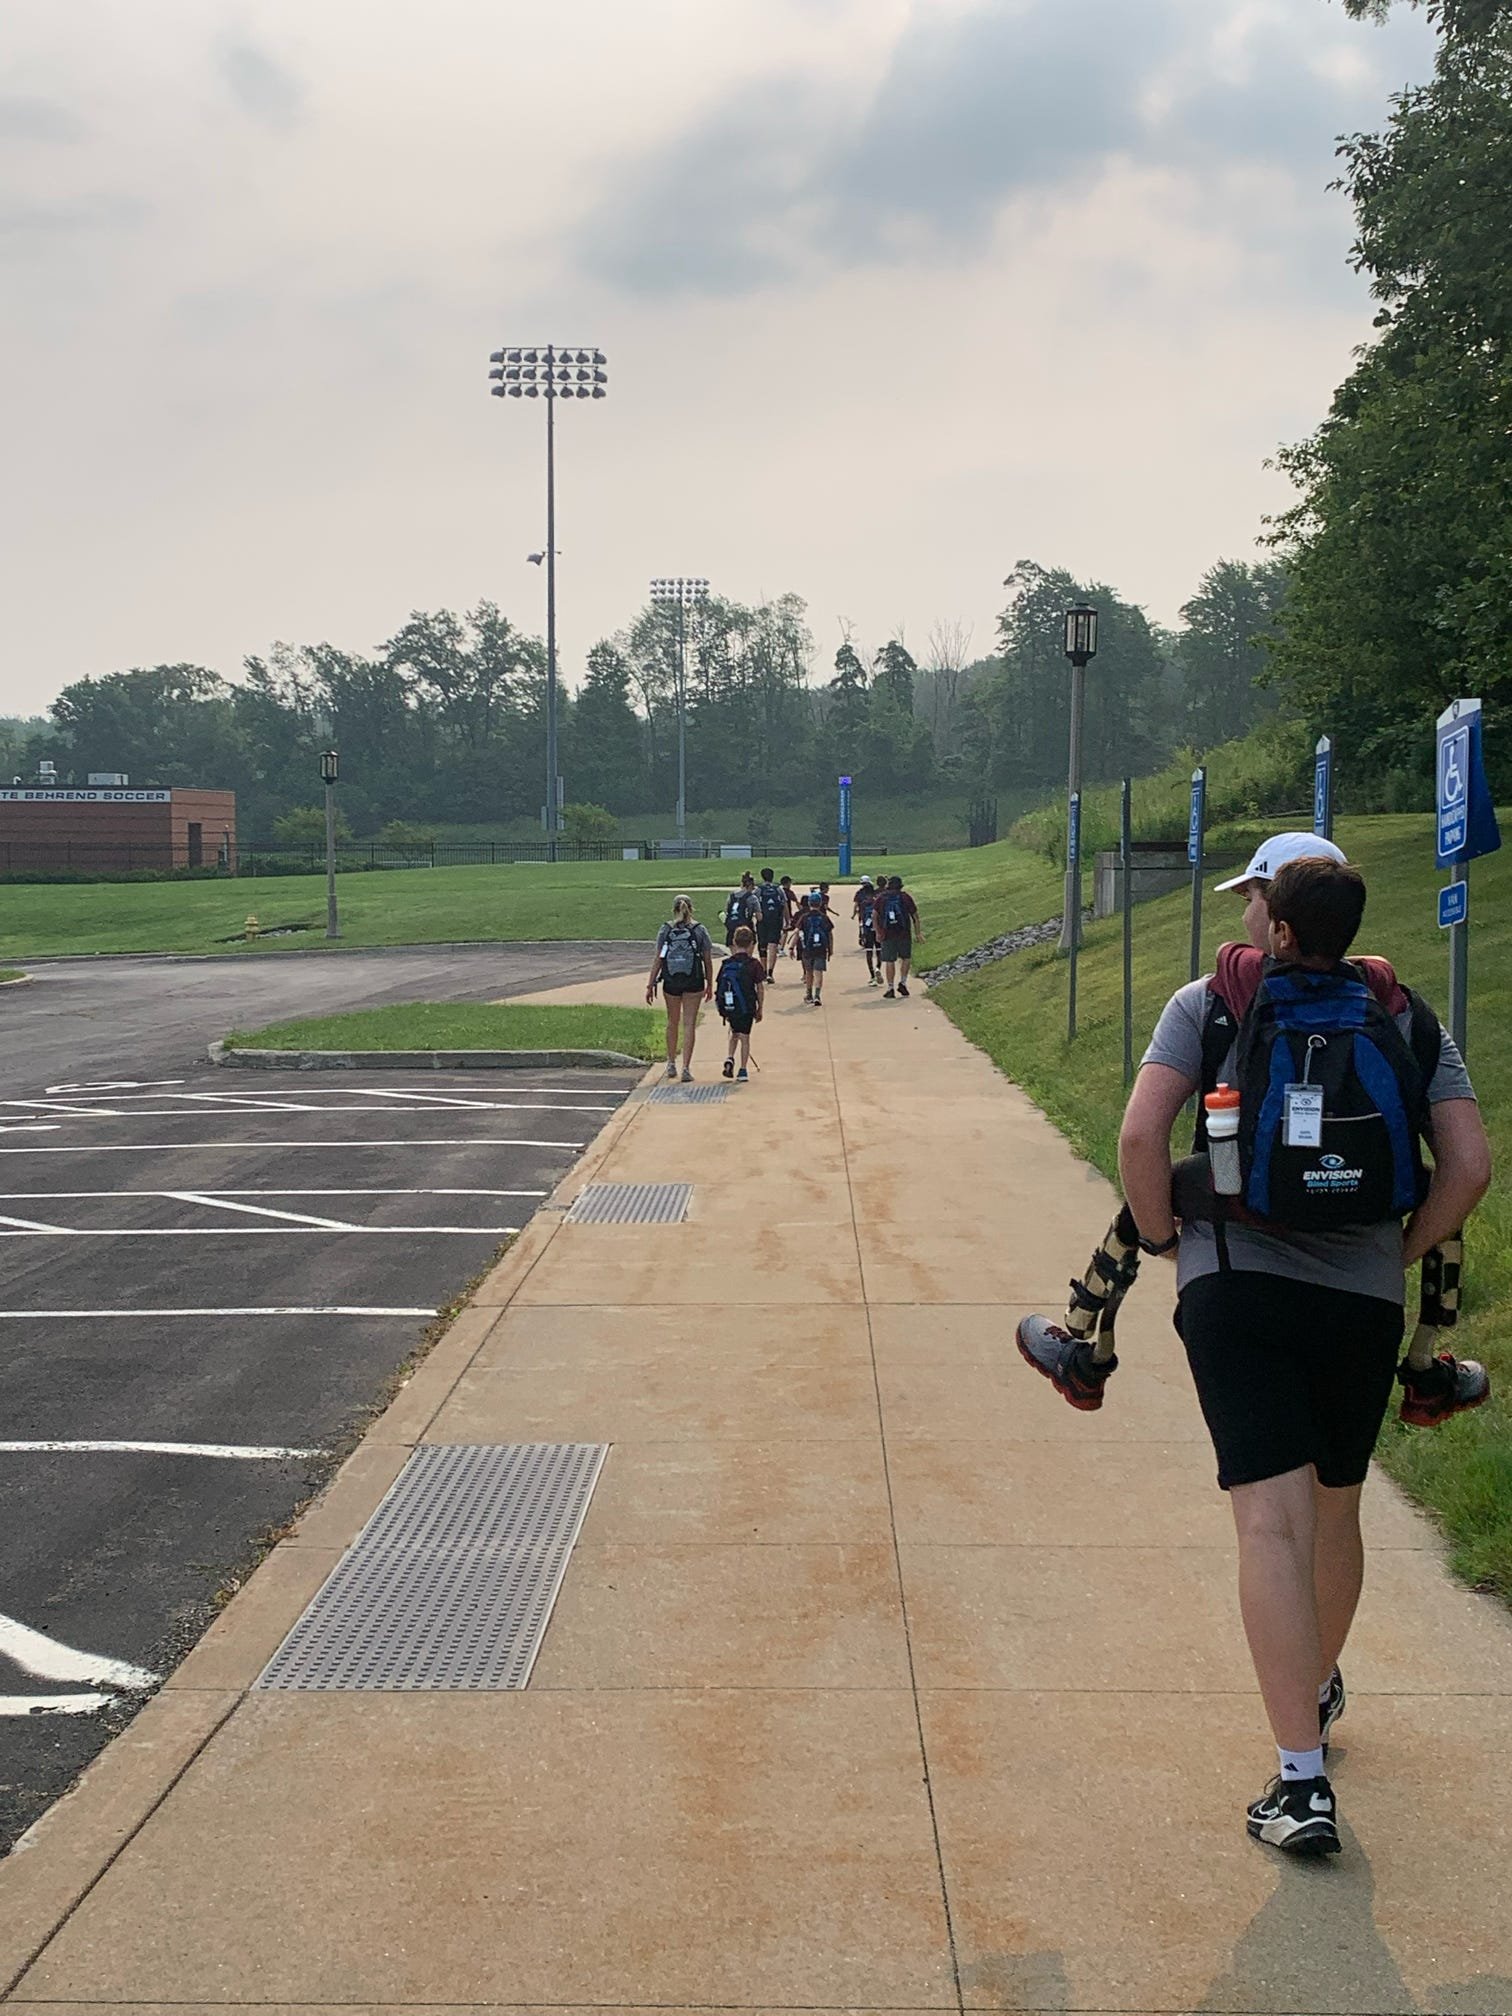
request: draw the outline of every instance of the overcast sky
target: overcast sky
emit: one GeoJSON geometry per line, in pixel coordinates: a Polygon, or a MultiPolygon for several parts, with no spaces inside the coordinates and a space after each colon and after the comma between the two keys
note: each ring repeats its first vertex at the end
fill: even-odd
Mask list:
{"type": "Polygon", "coordinates": [[[1382,124],[1389,92],[1428,73],[1430,36],[1415,14],[1382,29],[1348,23],[1335,0],[422,0],[9,0],[0,16],[0,359],[4,420],[0,712],[40,710],[66,681],[137,664],[192,660],[229,674],[276,638],[371,648],[417,607],[463,607],[490,596],[530,629],[543,628],[544,461],[542,406],[487,397],[487,352],[499,342],[597,344],[609,355],[610,397],[558,415],[560,622],[564,673],[575,682],[588,645],[632,616],[653,573],[699,572],[739,599],[800,592],[827,664],[845,618],[871,650],[899,629],[920,656],[938,619],[960,620],[990,649],[1003,577],[1021,556],[1104,578],[1168,622],[1217,557],[1245,557],[1286,492],[1265,458],[1315,425],[1371,321],[1365,287],[1348,271],[1349,209],[1327,190],[1337,133],[1382,124]]]}

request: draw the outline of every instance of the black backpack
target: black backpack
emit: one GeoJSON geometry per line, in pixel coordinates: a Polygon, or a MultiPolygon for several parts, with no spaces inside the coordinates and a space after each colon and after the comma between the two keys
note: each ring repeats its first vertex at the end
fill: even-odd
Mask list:
{"type": "Polygon", "coordinates": [[[1409,1040],[1354,966],[1342,964],[1329,973],[1271,963],[1235,1033],[1233,1013],[1215,995],[1204,1032],[1203,1091],[1211,1090],[1231,1043],[1235,1045],[1234,1077],[1241,1096],[1239,1143],[1243,1207],[1257,1217],[1295,1232],[1324,1233],[1398,1220],[1418,1208],[1428,1187],[1420,1146],[1429,1119],[1428,1092],[1440,1052],[1438,1019],[1415,995],[1407,995],[1413,1021],[1409,1040]],[[1322,1126],[1317,1144],[1292,1147],[1286,1140],[1287,1088],[1298,1084],[1322,1089],[1322,1126]]]}
{"type": "Polygon", "coordinates": [[[827,952],[828,944],[828,923],[819,909],[810,909],[804,916],[801,927],[803,948],[811,954],[827,952]]]}
{"type": "Polygon", "coordinates": [[[756,1009],[753,985],[747,962],[747,955],[740,955],[724,960],[716,981],[716,1004],[720,1018],[728,1020],[732,1018],[753,1019],[756,1009]]]}
{"type": "Polygon", "coordinates": [[[732,930],[750,922],[751,908],[751,896],[743,890],[735,890],[730,896],[727,902],[725,914],[726,929],[732,930]]]}
{"type": "Polygon", "coordinates": [[[668,927],[662,955],[663,976],[669,979],[689,980],[700,986],[704,977],[701,951],[694,926],[682,923],[674,923],[668,927]]]}
{"type": "Polygon", "coordinates": [[[902,936],[908,932],[909,922],[907,909],[902,892],[889,890],[881,898],[878,906],[883,933],[888,936],[902,936]]]}
{"type": "Polygon", "coordinates": [[[784,908],[785,902],[782,890],[774,883],[763,882],[758,887],[757,894],[761,913],[764,920],[771,922],[780,918],[784,908]]]}

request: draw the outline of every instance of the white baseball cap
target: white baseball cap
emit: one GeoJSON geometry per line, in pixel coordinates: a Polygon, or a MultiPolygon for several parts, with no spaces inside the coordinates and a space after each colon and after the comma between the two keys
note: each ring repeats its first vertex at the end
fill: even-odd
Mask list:
{"type": "Polygon", "coordinates": [[[1291,831],[1275,835],[1260,846],[1245,869],[1239,874],[1215,886],[1216,893],[1231,891],[1253,880],[1269,881],[1287,864],[1305,858],[1325,858],[1343,865],[1347,863],[1347,857],[1335,843],[1310,832],[1291,831]]]}

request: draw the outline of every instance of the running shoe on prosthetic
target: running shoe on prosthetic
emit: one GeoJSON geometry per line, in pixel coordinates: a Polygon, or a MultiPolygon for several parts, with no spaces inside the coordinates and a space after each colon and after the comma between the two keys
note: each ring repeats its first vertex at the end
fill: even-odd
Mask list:
{"type": "Polygon", "coordinates": [[[1438,1349],[1441,1334],[1456,1327],[1459,1310],[1463,1248],[1463,1234],[1457,1234],[1432,1250],[1422,1262],[1420,1320],[1396,1377],[1405,1389],[1398,1416],[1408,1426],[1437,1427],[1457,1414],[1480,1406],[1490,1397],[1491,1381],[1483,1365],[1473,1360],[1458,1360],[1450,1351],[1438,1349]]]}
{"type": "Polygon", "coordinates": [[[1066,1401],[1080,1411],[1097,1411],[1102,1405],[1107,1378],[1117,1369],[1116,1328],[1118,1310],[1137,1277],[1140,1258],[1137,1227],[1126,1203],[1089,1262],[1086,1278],[1071,1282],[1071,1302],[1063,1324],[1041,1315],[1028,1316],[1017,1326],[1016,1341],[1022,1357],[1052,1383],[1066,1401]]]}

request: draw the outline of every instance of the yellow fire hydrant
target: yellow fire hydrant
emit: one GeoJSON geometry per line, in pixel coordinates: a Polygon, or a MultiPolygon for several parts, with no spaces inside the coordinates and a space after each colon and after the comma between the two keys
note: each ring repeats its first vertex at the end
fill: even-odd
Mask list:
{"type": "Polygon", "coordinates": [[[245,936],[247,940],[255,940],[259,935],[260,928],[257,916],[253,914],[249,914],[246,920],[245,929],[245,936]]]}

